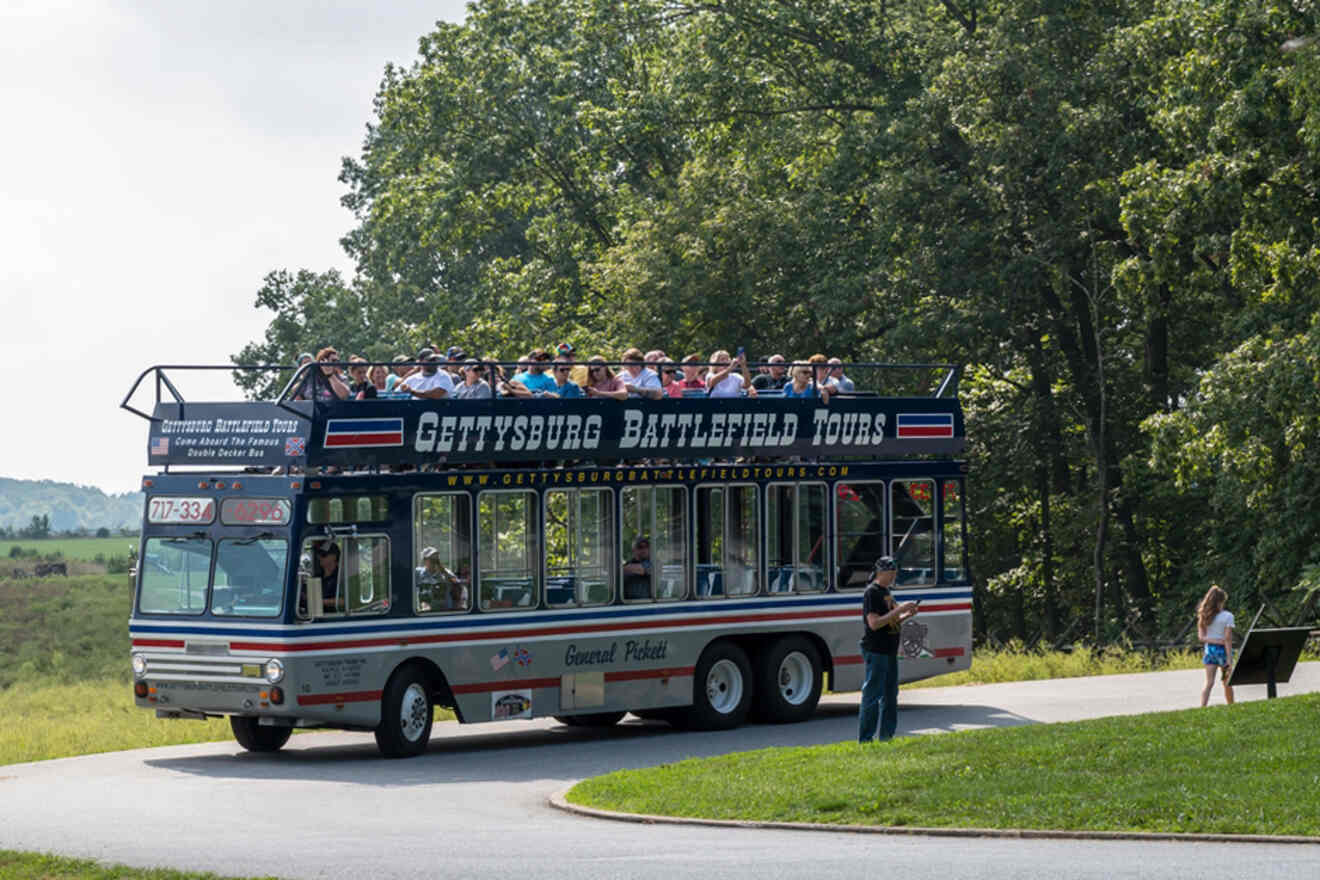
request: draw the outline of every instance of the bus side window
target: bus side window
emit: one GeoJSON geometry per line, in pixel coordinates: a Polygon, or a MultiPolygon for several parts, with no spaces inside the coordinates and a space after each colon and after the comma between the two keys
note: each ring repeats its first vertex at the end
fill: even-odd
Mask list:
{"type": "Polygon", "coordinates": [[[850,481],[835,483],[835,518],[836,564],[839,570],[837,588],[844,590],[864,588],[870,579],[875,559],[888,554],[885,514],[885,485],[878,481],[850,481]]]}
{"type": "Polygon", "coordinates": [[[700,487],[697,491],[698,520],[697,551],[697,598],[712,598],[724,596],[750,596],[759,592],[761,570],[759,562],[759,526],[757,486],[740,484],[718,487],[700,487]]]}
{"type": "Polygon", "coordinates": [[[817,592],[825,588],[826,565],[825,526],[825,485],[803,483],[799,484],[771,484],[767,490],[767,591],[772,593],[817,592]]]}
{"type": "Polygon", "coordinates": [[[613,496],[609,489],[558,489],[545,492],[545,604],[554,607],[598,605],[612,601],[614,592],[613,531],[613,496]]]}
{"type": "Polygon", "coordinates": [[[967,579],[967,572],[964,535],[964,507],[961,480],[945,480],[941,482],[942,502],[941,517],[943,568],[941,581],[960,581],[967,579]]]}
{"type": "Polygon", "coordinates": [[[389,541],[386,536],[353,537],[345,541],[346,552],[341,580],[345,610],[349,615],[385,614],[390,608],[390,586],[389,541]]]}
{"type": "Polygon", "coordinates": [[[622,516],[620,535],[620,566],[623,582],[623,597],[625,601],[670,601],[683,598],[687,591],[688,577],[686,488],[679,486],[627,487],[621,490],[622,516]],[[642,554],[639,544],[644,538],[648,548],[642,554]]]}
{"type": "Polygon", "coordinates": [[[538,556],[538,505],[535,491],[482,491],[478,501],[478,588],[481,610],[498,610],[508,608],[534,608],[538,606],[537,586],[538,556]]]}
{"type": "Polygon", "coordinates": [[[416,496],[414,513],[413,608],[416,613],[441,613],[471,610],[472,543],[471,500],[469,494],[456,492],[416,496]],[[434,558],[426,558],[429,552],[434,558]]]}
{"type": "Polygon", "coordinates": [[[892,544],[891,556],[897,561],[899,567],[896,585],[901,586],[935,583],[934,483],[930,480],[896,480],[891,484],[892,544]]]}

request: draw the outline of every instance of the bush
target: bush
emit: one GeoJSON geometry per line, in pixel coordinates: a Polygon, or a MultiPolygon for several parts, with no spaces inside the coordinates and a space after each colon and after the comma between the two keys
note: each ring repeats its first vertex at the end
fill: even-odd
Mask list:
{"type": "Polygon", "coordinates": [[[10,548],[9,554],[9,558],[14,559],[21,559],[24,555],[24,549],[19,545],[15,545],[10,548]]]}

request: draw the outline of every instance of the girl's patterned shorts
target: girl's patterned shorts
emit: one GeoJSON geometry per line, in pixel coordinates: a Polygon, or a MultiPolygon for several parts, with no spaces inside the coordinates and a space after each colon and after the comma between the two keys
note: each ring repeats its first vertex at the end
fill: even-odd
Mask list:
{"type": "Polygon", "coordinates": [[[1228,663],[1224,645],[1212,644],[1207,644],[1205,648],[1203,659],[1203,665],[1213,665],[1223,667],[1227,667],[1228,663]]]}

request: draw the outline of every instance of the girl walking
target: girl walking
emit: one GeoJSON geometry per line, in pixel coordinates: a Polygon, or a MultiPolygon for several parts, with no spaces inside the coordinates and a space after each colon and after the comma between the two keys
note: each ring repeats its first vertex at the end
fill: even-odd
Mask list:
{"type": "Polygon", "coordinates": [[[1205,673],[1205,683],[1201,693],[1201,707],[1206,706],[1213,687],[1216,670],[1221,674],[1226,702],[1231,705],[1234,701],[1232,688],[1227,685],[1228,672],[1232,665],[1232,639],[1234,616],[1224,608],[1227,600],[1227,593],[1217,585],[1212,585],[1206,593],[1197,608],[1198,636],[1205,646],[1203,658],[1205,673]]]}

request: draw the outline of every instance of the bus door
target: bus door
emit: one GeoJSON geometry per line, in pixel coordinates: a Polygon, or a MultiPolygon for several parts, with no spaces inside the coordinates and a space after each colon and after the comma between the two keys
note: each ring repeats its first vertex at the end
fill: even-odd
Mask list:
{"type": "Polygon", "coordinates": [[[298,618],[306,620],[387,614],[391,605],[389,516],[387,498],[383,495],[313,498],[308,501],[308,527],[303,540],[299,569],[298,618]]]}

